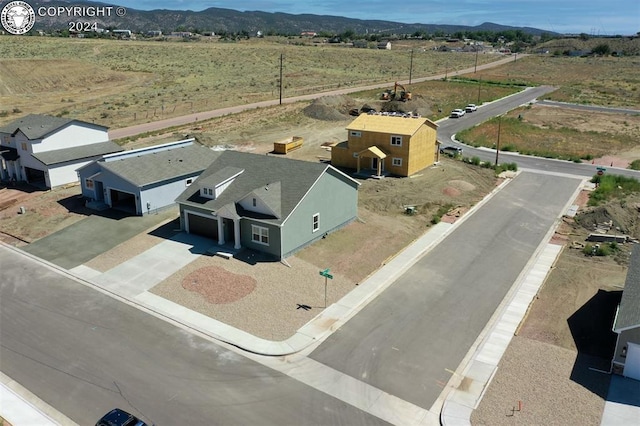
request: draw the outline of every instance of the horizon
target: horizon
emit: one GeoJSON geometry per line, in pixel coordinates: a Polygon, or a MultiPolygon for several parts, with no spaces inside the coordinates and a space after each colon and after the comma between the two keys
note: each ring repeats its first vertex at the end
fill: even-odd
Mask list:
{"type": "Polygon", "coordinates": [[[409,24],[453,25],[476,26],[486,22],[515,27],[528,27],[561,34],[587,34],[593,36],[636,35],[640,30],[640,2],[632,2],[631,7],[628,1],[614,0],[607,2],[588,2],[577,0],[539,0],[535,2],[515,2],[511,0],[460,0],[453,2],[442,0],[432,0],[426,5],[423,0],[405,0],[390,6],[387,0],[354,0],[347,2],[336,0],[326,0],[322,2],[313,2],[289,0],[239,0],[235,1],[185,0],[124,0],[113,3],[123,7],[147,11],[161,9],[198,12],[210,8],[230,9],[243,12],[254,11],[299,15],[306,14],[325,16],[333,16],[363,20],[378,20],[409,24]]]}

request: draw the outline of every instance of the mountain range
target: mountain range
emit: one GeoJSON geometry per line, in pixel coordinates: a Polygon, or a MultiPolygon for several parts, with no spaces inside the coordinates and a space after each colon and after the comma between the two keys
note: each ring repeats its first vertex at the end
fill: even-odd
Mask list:
{"type": "MultiPolygon", "coordinates": [[[[127,29],[134,32],[161,31],[165,34],[176,30],[224,33],[235,33],[246,32],[255,34],[258,30],[265,34],[299,35],[303,31],[321,32],[337,34],[347,31],[352,31],[357,34],[413,34],[417,32],[452,34],[459,31],[488,31],[495,32],[517,30],[533,35],[537,35],[550,32],[534,28],[505,26],[493,23],[485,23],[475,26],[405,23],[377,20],[364,20],[324,15],[275,13],[256,11],[239,11],[221,8],[210,8],[197,12],[192,11],[158,10],[145,11],[127,8],[125,16],[119,17],[113,13],[106,17],[84,18],[61,16],[37,16],[34,28],[38,30],[59,30],[68,29],[69,21],[97,22],[100,28],[127,29]]],[[[36,11],[39,7],[78,6],[116,6],[99,2],[54,0],[50,1],[37,0],[29,3],[36,11]]]]}

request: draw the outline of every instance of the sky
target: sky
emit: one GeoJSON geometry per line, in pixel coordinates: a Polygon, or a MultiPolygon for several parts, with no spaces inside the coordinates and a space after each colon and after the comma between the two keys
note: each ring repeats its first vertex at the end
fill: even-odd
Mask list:
{"type": "Polygon", "coordinates": [[[640,0],[398,0],[218,0],[115,0],[113,4],[141,10],[163,9],[200,11],[210,7],[224,8],[245,11],[280,12],[294,14],[332,15],[365,20],[382,20],[406,23],[468,25],[472,26],[487,22],[520,27],[532,27],[552,32],[597,35],[634,35],[640,31],[640,0]]]}

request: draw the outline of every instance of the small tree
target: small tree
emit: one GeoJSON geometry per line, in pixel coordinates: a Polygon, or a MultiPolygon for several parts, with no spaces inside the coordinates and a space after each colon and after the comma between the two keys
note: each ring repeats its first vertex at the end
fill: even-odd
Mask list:
{"type": "Polygon", "coordinates": [[[608,44],[606,43],[602,43],[598,45],[593,49],[593,53],[598,55],[605,56],[609,54],[610,54],[610,48],[608,44]]]}

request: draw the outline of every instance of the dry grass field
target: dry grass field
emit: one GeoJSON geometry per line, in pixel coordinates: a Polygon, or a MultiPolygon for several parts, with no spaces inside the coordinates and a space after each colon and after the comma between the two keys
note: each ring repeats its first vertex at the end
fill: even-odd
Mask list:
{"type": "Polygon", "coordinates": [[[458,133],[457,139],[474,146],[484,146],[494,148],[497,141],[498,130],[500,127],[500,149],[507,151],[516,151],[527,154],[573,160],[599,158],[606,156],[618,167],[626,167],[632,160],[640,158],[640,144],[638,138],[640,131],[640,114],[628,115],[535,105],[512,110],[500,120],[496,118],[470,129],[458,133]]]}
{"type": "MultiPolygon", "coordinates": [[[[0,37],[0,104],[4,117],[0,117],[0,125],[26,113],[45,113],[81,119],[112,127],[122,127],[190,113],[278,98],[279,88],[280,56],[283,55],[283,96],[288,97],[346,87],[352,87],[380,82],[408,79],[411,59],[407,46],[395,50],[358,49],[327,45],[311,46],[297,45],[286,39],[256,39],[230,43],[215,40],[196,42],[171,42],[71,39],[44,37],[13,37],[0,37]]],[[[428,41],[423,46],[413,45],[412,76],[416,78],[473,66],[476,55],[443,53],[432,51],[428,41]]],[[[495,55],[481,55],[478,63],[491,62],[495,55]]]]}
{"type": "Polygon", "coordinates": [[[532,55],[503,66],[477,72],[478,77],[484,80],[523,83],[535,85],[544,84],[555,86],[559,89],[545,97],[557,101],[576,103],[637,108],[640,108],[640,57],[575,57],[555,56],[547,55],[532,55]]]}

